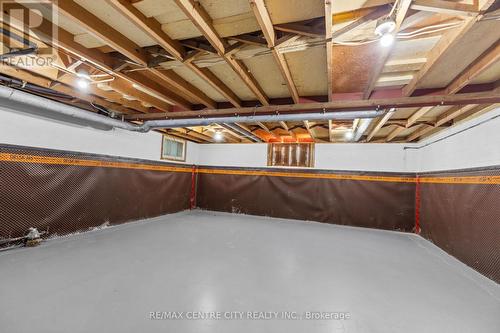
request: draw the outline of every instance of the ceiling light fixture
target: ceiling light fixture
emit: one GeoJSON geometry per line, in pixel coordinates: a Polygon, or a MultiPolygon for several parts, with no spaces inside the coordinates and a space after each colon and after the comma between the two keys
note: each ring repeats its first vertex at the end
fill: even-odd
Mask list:
{"type": "Polygon", "coordinates": [[[375,34],[380,37],[380,42],[382,46],[387,47],[393,44],[395,37],[394,32],[396,28],[396,23],[394,19],[390,16],[385,18],[378,21],[375,30],[375,34]]]}
{"type": "Polygon", "coordinates": [[[214,137],[215,141],[218,141],[219,142],[223,140],[223,136],[222,131],[221,129],[216,129],[215,132],[214,137]]]}
{"type": "Polygon", "coordinates": [[[395,39],[394,35],[390,33],[389,33],[382,35],[382,37],[380,39],[380,44],[385,47],[389,47],[390,46],[394,43],[394,39],[395,39]]]}
{"type": "Polygon", "coordinates": [[[354,135],[352,130],[348,131],[345,133],[345,137],[349,142],[353,137],[354,135]]]}
{"type": "Polygon", "coordinates": [[[78,78],[76,82],[77,87],[81,90],[82,90],[86,91],[89,87],[90,83],[90,77],[86,71],[82,70],[76,73],[76,74],[78,78]]]}

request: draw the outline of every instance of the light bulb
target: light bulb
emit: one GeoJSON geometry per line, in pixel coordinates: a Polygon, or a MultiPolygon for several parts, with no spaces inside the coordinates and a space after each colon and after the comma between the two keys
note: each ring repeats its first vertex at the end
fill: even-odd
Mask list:
{"type": "Polygon", "coordinates": [[[345,137],[347,140],[351,140],[353,137],[353,132],[351,131],[349,131],[345,133],[345,137]]]}
{"type": "Polygon", "coordinates": [[[391,33],[386,33],[381,37],[380,42],[382,46],[387,47],[392,45],[394,41],[394,35],[390,34],[391,33]]]}
{"type": "Polygon", "coordinates": [[[222,141],[223,137],[223,136],[222,132],[218,131],[216,131],[214,135],[214,139],[217,141],[222,141]]]}
{"type": "Polygon", "coordinates": [[[81,77],[77,79],[76,83],[79,89],[83,90],[87,90],[89,86],[89,81],[86,79],[82,77],[81,77]]]}

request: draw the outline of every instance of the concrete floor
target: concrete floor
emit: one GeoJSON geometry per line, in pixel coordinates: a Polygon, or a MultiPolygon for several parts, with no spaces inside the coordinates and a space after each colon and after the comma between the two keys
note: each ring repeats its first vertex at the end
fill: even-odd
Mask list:
{"type": "Polygon", "coordinates": [[[500,287],[443,252],[430,243],[415,235],[286,220],[208,212],[194,211],[181,213],[48,241],[36,248],[0,252],[0,332],[74,332],[232,332],[399,332],[500,332],[500,287]],[[345,320],[285,320],[282,313],[273,315],[267,311],[285,312],[295,318],[310,311],[327,313],[344,312],[351,317],[345,320]],[[241,316],[245,320],[187,320],[194,312],[224,316],[241,316]],[[182,311],[183,320],[150,320],[150,312],[182,311]],[[248,311],[258,312],[254,316],[278,316],[268,320],[249,319],[248,311]]]}

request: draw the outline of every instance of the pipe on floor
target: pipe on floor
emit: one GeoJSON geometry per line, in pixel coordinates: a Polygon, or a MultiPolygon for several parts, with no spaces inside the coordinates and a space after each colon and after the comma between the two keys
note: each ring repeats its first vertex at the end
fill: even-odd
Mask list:
{"type": "Polygon", "coordinates": [[[38,96],[8,87],[0,86],[0,105],[13,106],[22,109],[30,108],[36,110],[36,115],[43,116],[45,112],[60,115],[72,118],[130,131],[143,132],[147,132],[152,129],[161,128],[176,128],[181,127],[204,126],[216,123],[232,124],[237,123],[267,122],[316,120],[348,120],[358,118],[374,118],[385,114],[383,110],[356,111],[326,112],[291,114],[258,115],[246,116],[234,116],[180,119],[151,120],[145,122],[141,125],[137,125],[127,122],[100,115],[72,106],[38,96]]]}

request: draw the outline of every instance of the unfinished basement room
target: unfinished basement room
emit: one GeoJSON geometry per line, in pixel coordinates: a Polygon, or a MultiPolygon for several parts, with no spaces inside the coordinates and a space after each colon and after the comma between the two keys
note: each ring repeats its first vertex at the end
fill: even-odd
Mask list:
{"type": "Polygon", "coordinates": [[[500,0],[0,0],[1,25],[0,86],[0,333],[280,333],[500,333],[500,0]]]}

